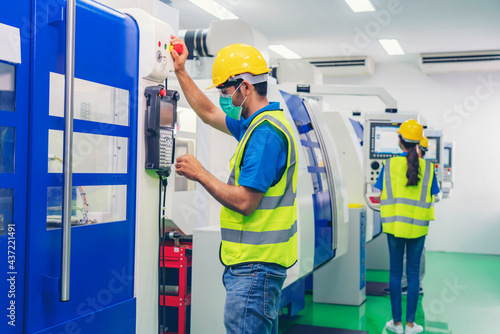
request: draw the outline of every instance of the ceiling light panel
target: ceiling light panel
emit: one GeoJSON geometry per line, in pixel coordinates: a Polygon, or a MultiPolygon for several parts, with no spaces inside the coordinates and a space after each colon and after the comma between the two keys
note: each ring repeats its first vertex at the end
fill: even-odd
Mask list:
{"type": "Polygon", "coordinates": [[[221,20],[238,19],[239,17],[218,3],[212,0],[189,0],[189,1],[205,11],[221,20]]]}
{"type": "Polygon", "coordinates": [[[375,8],[370,1],[371,0],[345,0],[346,2],[349,6],[354,12],[368,12],[377,10],[375,8]]]}
{"type": "Polygon", "coordinates": [[[300,56],[296,53],[285,46],[283,45],[269,45],[269,49],[279,55],[285,58],[286,59],[301,59],[301,56],[300,56]]]}
{"type": "Polygon", "coordinates": [[[405,53],[398,41],[397,39],[379,39],[379,42],[385,50],[389,55],[404,55],[405,53]]]}

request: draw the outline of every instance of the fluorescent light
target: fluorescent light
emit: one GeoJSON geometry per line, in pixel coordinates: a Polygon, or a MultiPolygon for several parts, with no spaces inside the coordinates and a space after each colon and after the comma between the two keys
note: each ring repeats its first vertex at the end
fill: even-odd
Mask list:
{"type": "Polygon", "coordinates": [[[397,39],[379,39],[379,42],[385,50],[389,55],[404,55],[405,53],[398,41],[397,39]]]}
{"type": "Polygon", "coordinates": [[[218,3],[212,0],[189,0],[189,1],[205,11],[221,20],[238,19],[238,16],[237,16],[233,13],[218,3]]]}
{"type": "Polygon", "coordinates": [[[370,0],[345,0],[350,7],[354,12],[364,12],[375,11],[375,9],[370,0]]]}
{"type": "Polygon", "coordinates": [[[269,45],[269,49],[274,52],[283,57],[287,59],[301,59],[301,55],[300,57],[298,54],[291,50],[287,47],[283,45],[269,45]]]}

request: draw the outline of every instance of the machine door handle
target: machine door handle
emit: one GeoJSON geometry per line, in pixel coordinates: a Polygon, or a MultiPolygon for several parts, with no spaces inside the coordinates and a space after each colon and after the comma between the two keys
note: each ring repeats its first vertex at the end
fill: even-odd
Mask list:
{"type": "Polygon", "coordinates": [[[76,0],[66,0],[66,46],[65,79],[65,117],[64,140],[63,173],[63,206],[62,227],[61,231],[62,237],[62,245],[60,291],[60,301],[65,302],[69,301],[70,282],[70,266],[71,244],[71,215],[72,207],[71,203],[72,197],[72,161],[73,127],[74,81],[75,35],[75,22],[76,0]]]}

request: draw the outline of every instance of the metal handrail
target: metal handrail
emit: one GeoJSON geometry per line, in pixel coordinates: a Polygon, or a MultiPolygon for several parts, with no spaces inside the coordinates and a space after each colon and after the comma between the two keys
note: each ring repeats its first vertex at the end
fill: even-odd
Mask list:
{"type": "Polygon", "coordinates": [[[72,166],[73,122],[74,82],[74,61],[75,39],[75,22],[76,0],[67,0],[66,5],[66,53],[65,76],[65,119],[64,142],[63,171],[63,205],[62,228],[61,232],[62,236],[61,276],[60,285],[60,302],[69,302],[70,278],[71,233],[71,214],[72,208],[71,204],[72,196],[72,166]]]}

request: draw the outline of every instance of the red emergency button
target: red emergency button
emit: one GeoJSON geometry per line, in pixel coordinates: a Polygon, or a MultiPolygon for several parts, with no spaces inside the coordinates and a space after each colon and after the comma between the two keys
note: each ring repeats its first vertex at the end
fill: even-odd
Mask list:
{"type": "Polygon", "coordinates": [[[165,97],[166,95],[166,90],[165,89],[161,89],[159,94],[161,97],[165,97]]]}
{"type": "Polygon", "coordinates": [[[448,168],[448,171],[451,171],[451,168],[448,168]]]}

